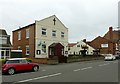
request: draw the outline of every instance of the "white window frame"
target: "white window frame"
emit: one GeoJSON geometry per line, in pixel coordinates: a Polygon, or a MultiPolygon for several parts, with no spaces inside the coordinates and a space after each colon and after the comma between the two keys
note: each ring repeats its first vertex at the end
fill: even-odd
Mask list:
{"type": "Polygon", "coordinates": [[[6,49],[2,50],[1,48],[0,53],[0,58],[4,57],[2,58],[6,59],[4,58],[10,58],[10,49],[6,49]],[[2,57],[2,53],[3,51],[3,55],[2,57]],[[7,53],[8,51],[8,55],[7,53]]]}
{"type": "Polygon", "coordinates": [[[47,29],[46,28],[42,28],[42,35],[46,36],[47,34],[47,29]]]}
{"type": "Polygon", "coordinates": [[[52,36],[55,37],[56,37],[56,30],[52,30],[52,36]]]}
{"type": "Polygon", "coordinates": [[[42,53],[45,54],[46,53],[46,44],[42,44],[42,53]],[[44,45],[45,47],[45,48],[43,47],[44,45]]]}
{"type": "Polygon", "coordinates": [[[18,34],[18,40],[21,40],[21,31],[19,31],[18,34]]]}
{"type": "Polygon", "coordinates": [[[26,55],[29,55],[30,54],[30,50],[29,45],[26,45],[26,55]]]}
{"type": "Polygon", "coordinates": [[[61,38],[64,38],[65,37],[65,33],[63,32],[61,32],[61,38]]]}
{"type": "Polygon", "coordinates": [[[108,44],[107,43],[105,44],[101,44],[101,47],[104,48],[108,48],[108,44]]]}
{"type": "Polygon", "coordinates": [[[26,39],[29,39],[29,29],[26,29],[26,39]]]}

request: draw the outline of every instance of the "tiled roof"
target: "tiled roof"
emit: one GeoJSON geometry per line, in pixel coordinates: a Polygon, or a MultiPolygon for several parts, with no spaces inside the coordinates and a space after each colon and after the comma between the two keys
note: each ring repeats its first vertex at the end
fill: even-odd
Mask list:
{"type": "Polygon", "coordinates": [[[78,43],[69,43],[68,46],[71,47],[72,47],[78,43]]]}

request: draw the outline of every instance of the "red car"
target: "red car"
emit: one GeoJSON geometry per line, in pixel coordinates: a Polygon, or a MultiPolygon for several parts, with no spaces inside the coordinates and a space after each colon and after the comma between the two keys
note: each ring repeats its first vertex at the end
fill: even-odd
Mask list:
{"type": "Polygon", "coordinates": [[[16,72],[21,71],[26,71],[30,70],[37,71],[39,70],[39,65],[36,63],[32,63],[27,60],[27,58],[13,58],[6,60],[6,61],[2,67],[2,73],[6,73],[10,75],[12,75],[16,72]]]}

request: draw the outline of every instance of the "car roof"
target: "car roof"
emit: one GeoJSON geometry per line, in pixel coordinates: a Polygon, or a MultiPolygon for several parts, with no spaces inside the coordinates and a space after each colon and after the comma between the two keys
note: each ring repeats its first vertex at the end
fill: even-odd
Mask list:
{"type": "Polygon", "coordinates": [[[105,54],[108,56],[109,55],[113,55],[111,54],[105,54]]]}
{"type": "Polygon", "coordinates": [[[9,60],[23,60],[28,58],[9,58],[11,59],[6,59],[9,60]]]}

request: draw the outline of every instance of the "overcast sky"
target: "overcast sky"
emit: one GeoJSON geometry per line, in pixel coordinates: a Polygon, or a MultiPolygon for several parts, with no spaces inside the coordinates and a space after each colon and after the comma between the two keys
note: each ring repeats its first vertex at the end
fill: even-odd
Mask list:
{"type": "MultiPolygon", "coordinates": [[[[0,28],[2,28],[6,29],[6,30],[9,35],[12,35],[12,31],[19,28],[20,25],[22,27],[32,23],[36,21],[34,20],[39,20],[43,19],[52,15],[56,15],[63,23],[69,30],[69,42],[76,42],[85,39],[89,40],[89,41],[94,39],[94,38],[98,36],[102,36],[108,31],[108,27],[113,26],[114,28],[117,27],[118,23],[118,1],[120,0],[0,0],[0,24],[1,22],[0,28]]],[[[11,37],[12,39],[12,36],[11,37]]]]}

